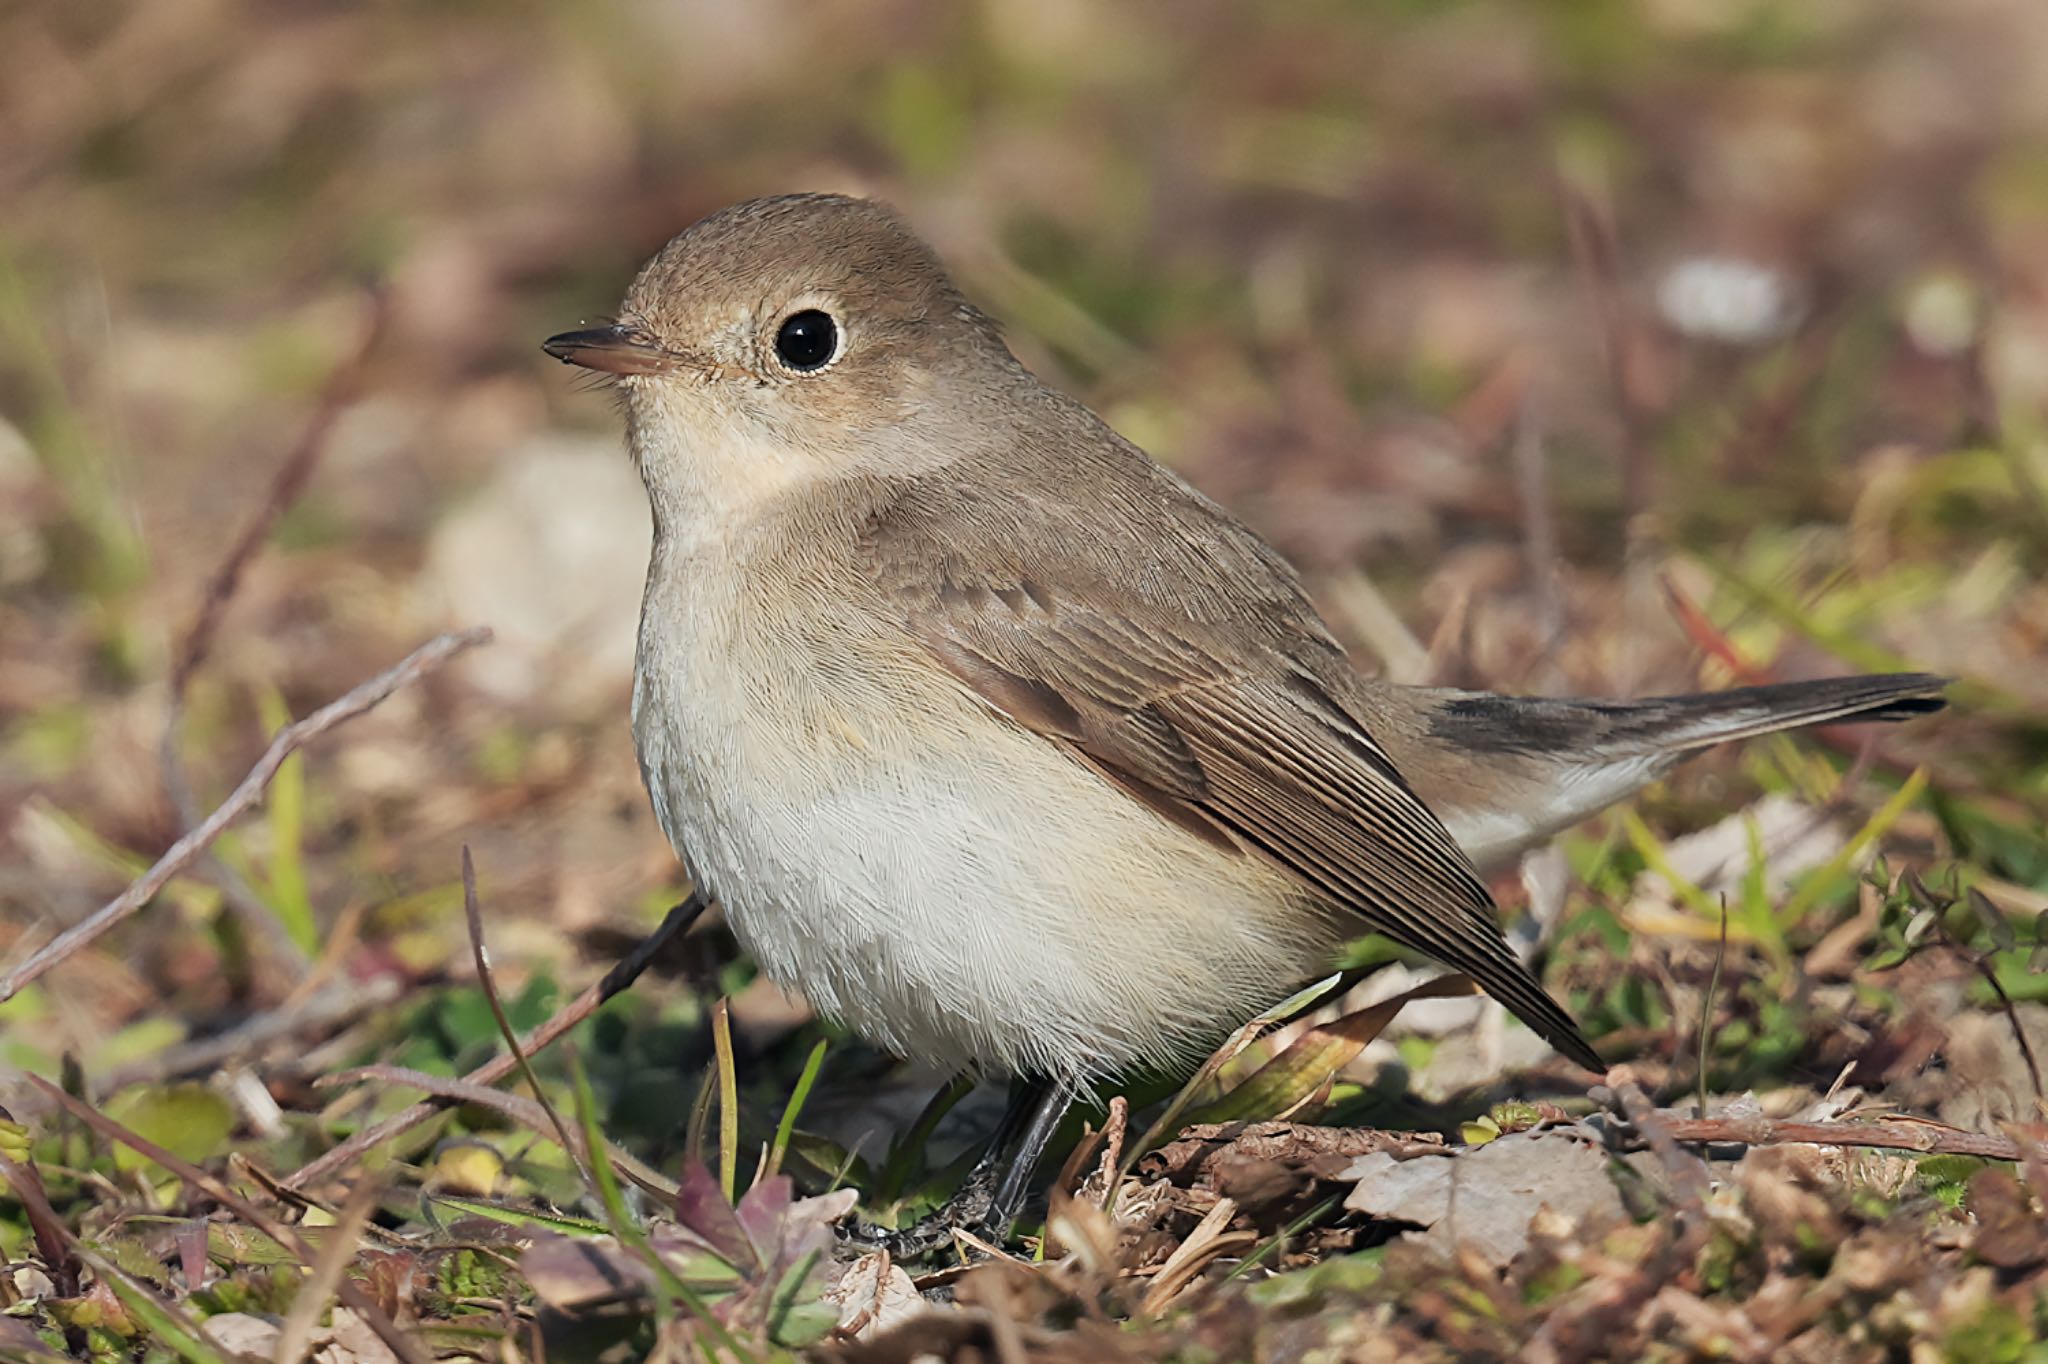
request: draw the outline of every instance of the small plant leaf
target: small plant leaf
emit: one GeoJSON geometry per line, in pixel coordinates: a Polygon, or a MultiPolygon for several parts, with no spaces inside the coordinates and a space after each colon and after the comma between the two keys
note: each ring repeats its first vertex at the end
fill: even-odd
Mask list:
{"type": "MultiPolygon", "coordinates": [[[[227,1098],[201,1084],[181,1084],[126,1091],[107,1103],[105,1113],[116,1122],[180,1158],[196,1164],[221,1155],[236,1122],[233,1107],[227,1098]]],[[[156,1167],[154,1162],[127,1146],[116,1146],[114,1153],[115,1168],[125,1171],[156,1167]]]]}
{"type": "Polygon", "coordinates": [[[715,1177],[701,1163],[691,1162],[685,1165],[677,1195],[676,1218],[680,1228],[736,1269],[759,1268],[759,1258],[753,1241],[739,1214],[725,1196],[715,1177]]]}

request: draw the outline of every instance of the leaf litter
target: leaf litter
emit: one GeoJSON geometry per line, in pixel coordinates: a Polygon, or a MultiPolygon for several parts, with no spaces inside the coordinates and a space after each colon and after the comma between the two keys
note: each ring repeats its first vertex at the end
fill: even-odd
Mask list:
{"type": "Polygon", "coordinates": [[[915,1081],[747,982],[718,931],[664,933],[599,980],[685,894],[636,789],[611,629],[619,602],[572,536],[533,536],[536,491],[570,479],[589,517],[632,526],[631,481],[605,475],[507,338],[538,334],[680,217],[766,173],[745,80],[824,79],[801,25],[610,44],[596,21],[536,37],[483,9],[410,17],[168,6],[64,19],[32,6],[0,18],[11,232],[0,280],[0,832],[14,855],[0,879],[0,1358],[614,1358],[1075,1359],[2027,1359],[2048,1333],[2040,1058],[2048,1046],[2048,689],[2048,471],[2038,116],[2002,92],[2043,38],[2037,5],[1991,0],[1966,12],[1915,3],[1879,22],[1819,8],[1767,24],[1681,6],[1324,16],[1297,29],[1251,12],[1042,24],[1013,13],[906,58],[894,30],[829,35],[893,75],[828,98],[772,175],[868,186],[992,251],[968,280],[1045,369],[1268,532],[1302,566],[1346,639],[1413,680],[1607,695],[1925,661],[1962,679],[1939,728],[1823,735],[1706,758],[1528,871],[1523,936],[1621,1071],[1592,1092],[1480,1000],[1374,1006],[1418,982],[1402,962],[1294,1023],[1248,1032],[1195,1086],[1143,1079],[1067,1138],[1051,1205],[983,1263],[898,1264],[841,1250],[827,1228],[869,1189],[909,1217],[951,1189],[981,1100],[933,1114],[928,1144],[872,1130],[879,1095],[915,1081]],[[958,45],[1015,73],[1182,49],[1182,29],[1217,51],[1069,102],[970,98],[944,74],[958,45]],[[510,612],[518,646],[385,672],[441,629],[450,600],[510,612]],[[479,982],[465,967],[464,898],[488,908],[496,962],[479,982]],[[1196,160],[1132,156],[1100,128],[1154,125],[1196,160]],[[120,926],[21,968],[104,905],[120,926]],[[518,582],[593,588],[522,614],[518,582]],[[320,710],[382,672],[375,707],[320,710]],[[467,843],[482,876],[465,898],[455,850],[467,843]]]}

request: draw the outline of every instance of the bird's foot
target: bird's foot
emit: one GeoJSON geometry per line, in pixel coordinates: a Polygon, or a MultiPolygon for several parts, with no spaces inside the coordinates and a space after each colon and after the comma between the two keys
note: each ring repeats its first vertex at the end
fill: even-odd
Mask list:
{"type": "Polygon", "coordinates": [[[838,1228],[842,1243],[867,1251],[886,1251],[894,1261],[916,1261],[957,1244],[956,1232],[964,1231],[998,1246],[1007,1235],[1014,1213],[1004,1217],[996,1207],[996,1171],[977,1168],[947,1201],[909,1226],[897,1228],[882,1227],[856,1218],[838,1228]]]}

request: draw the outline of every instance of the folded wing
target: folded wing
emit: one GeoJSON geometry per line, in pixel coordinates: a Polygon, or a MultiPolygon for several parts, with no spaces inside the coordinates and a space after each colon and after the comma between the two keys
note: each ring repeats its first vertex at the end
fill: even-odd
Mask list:
{"type": "Polygon", "coordinates": [[[1025,569],[998,544],[959,545],[964,517],[927,518],[909,501],[877,515],[862,546],[877,584],[897,606],[903,628],[986,704],[1071,751],[1175,823],[1288,869],[1321,896],[1358,914],[1364,926],[1469,975],[1561,1051],[1596,1071],[1605,1064],[1504,941],[1488,891],[1467,857],[1402,777],[1383,749],[1322,681],[1331,667],[1347,667],[1304,600],[1297,629],[1271,628],[1276,584],[1265,584],[1256,620],[1235,624],[1176,611],[1105,575],[1099,556],[1071,556],[1025,569]],[[945,544],[928,527],[940,524],[955,541],[945,544]]]}

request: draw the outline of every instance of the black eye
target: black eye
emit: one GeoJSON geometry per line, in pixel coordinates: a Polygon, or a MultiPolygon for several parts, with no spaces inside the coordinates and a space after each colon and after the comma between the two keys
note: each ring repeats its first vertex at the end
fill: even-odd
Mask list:
{"type": "Polygon", "coordinates": [[[832,317],[823,311],[809,309],[792,314],[781,325],[776,336],[775,349],[782,362],[792,370],[813,372],[833,360],[838,344],[838,329],[832,317]]]}

